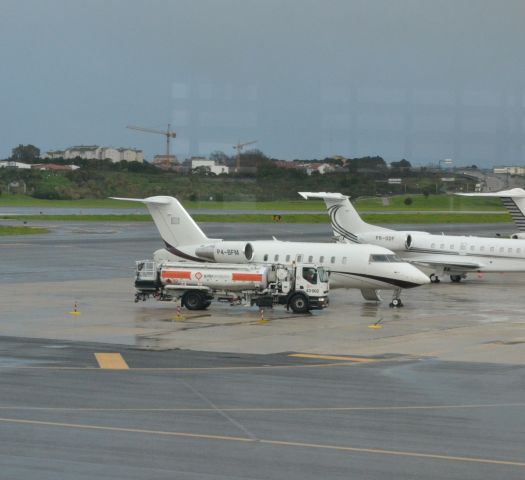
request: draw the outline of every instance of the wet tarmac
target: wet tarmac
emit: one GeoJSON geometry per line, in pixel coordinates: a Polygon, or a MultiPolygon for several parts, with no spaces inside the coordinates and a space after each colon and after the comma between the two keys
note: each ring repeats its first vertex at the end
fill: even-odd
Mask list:
{"type": "MultiPolygon", "coordinates": [[[[153,223],[56,223],[49,223],[51,234],[0,238],[0,459],[3,477],[11,479],[102,478],[195,478],[298,479],[320,478],[423,479],[522,479],[525,475],[525,319],[522,315],[525,274],[470,275],[466,282],[433,284],[404,292],[405,308],[389,309],[387,293],[380,304],[364,302],[357,291],[332,291],[330,309],[310,315],[294,315],[277,308],[260,313],[258,309],[215,304],[206,312],[175,312],[172,302],[133,302],[133,260],[150,257],[153,250],[162,246],[153,223]]],[[[204,231],[212,237],[323,240],[330,235],[329,225],[270,225],[239,225],[203,224],[204,231]]],[[[512,226],[494,225],[482,233],[513,231],[512,226]]],[[[475,232],[472,226],[459,227],[456,233],[475,232]]]]}

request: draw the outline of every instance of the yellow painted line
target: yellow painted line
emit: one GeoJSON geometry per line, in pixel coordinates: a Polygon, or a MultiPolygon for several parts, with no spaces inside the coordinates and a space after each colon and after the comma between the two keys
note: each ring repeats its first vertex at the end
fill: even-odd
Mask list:
{"type": "Polygon", "coordinates": [[[338,445],[322,444],[266,439],[209,434],[198,434],[186,432],[168,431],[106,426],[102,425],[78,424],[10,418],[0,418],[0,422],[7,423],[79,429],[131,433],[199,439],[262,444],[303,448],[328,450],[346,452],[370,454],[384,456],[399,456],[403,457],[446,461],[453,462],[463,462],[504,466],[511,466],[525,468],[525,462],[475,457],[455,456],[441,454],[394,450],[379,449],[338,445]]]}
{"type": "Polygon", "coordinates": [[[356,362],[359,363],[363,363],[374,362],[377,360],[373,359],[360,357],[344,356],[325,355],[317,354],[307,354],[298,353],[294,354],[291,354],[288,356],[293,357],[301,358],[318,359],[335,360],[356,362]]]}
{"type": "Polygon", "coordinates": [[[60,422],[52,422],[20,419],[4,418],[0,418],[0,422],[23,424],[48,426],[68,428],[86,429],[97,430],[146,434],[170,436],[195,438],[215,440],[223,440],[243,442],[252,442],[256,440],[246,437],[227,436],[207,434],[197,434],[185,432],[178,432],[142,429],[119,427],[112,427],[99,425],[79,424],[72,424],[60,422]]]}
{"type": "MultiPolygon", "coordinates": [[[[177,372],[192,372],[225,371],[234,371],[283,369],[295,369],[324,368],[334,366],[341,366],[341,363],[325,363],[321,364],[309,364],[287,365],[279,365],[241,366],[207,367],[135,367],[129,368],[128,366],[129,371],[138,371],[166,373],[177,372]]],[[[22,365],[14,367],[8,366],[0,366],[0,370],[4,369],[37,370],[78,371],[100,371],[100,367],[81,367],[55,366],[51,365],[47,366],[37,365],[22,365]]]]}
{"type": "Polygon", "coordinates": [[[335,450],[358,453],[367,453],[371,454],[410,457],[430,459],[454,461],[455,462],[466,462],[486,464],[525,467],[525,462],[510,461],[473,457],[453,456],[437,454],[406,451],[389,450],[368,448],[320,444],[314,444],[299,442],[268,440],[259,440],[260,443],[285,446],[290,446],[311,448],[335,450]]]}
{"type": "Polygon", "coordinates": [[[127,370],[129,369],[128,365],[123,358],[120,353],[94,353],[95,357],[101,369],[127,370]]]}
{"type": "Polygon", "coordinates": [[[214,408],[208,407],[155,407],[129,408],[107,407],[60,407],[0,405],[0,410],[39,411],[88,412],[94,411],[109,412],[149,412],[153,413],[157,412],[161,413],[166,412],[216,412],[218,408],[222,411],[229,412],[282,412],[291,413],[314,412],[319,411],[326,412],[395,411],[426,410],[473,409],[494,408],[525,408],[525,403],[502,403],[500,404],[471,404],[429,405],[385,406],[343,406],[281,407],[277,406],[273,407],[219,407],[214,408]]]}

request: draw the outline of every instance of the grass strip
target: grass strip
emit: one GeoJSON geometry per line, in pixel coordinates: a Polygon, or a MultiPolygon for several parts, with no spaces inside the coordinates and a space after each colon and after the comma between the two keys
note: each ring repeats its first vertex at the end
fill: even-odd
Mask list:
{"type": "MultiPolygon", "coordinates": [[[[390,195],[385,206],[383,197],[358,198],[355,203],[357,210],[400,210],[404,211],[417,210],[457,210],[505,211],[499,198],[487,198],[465,197],[453,195],[431,195],[427,197],[418,194],[390,195]],[[413,202],[409,205],[404,203],[409,196],[413,202]]],[[[297,199],[299,200],[254,201],[182,201],[184,207],[188,209],[246,210],[270,210],[322,211],[326,209],[324,201],[315,199],[307,200],[297,199]]],[[[0,207],[33,207],[42,209],[49,208],[113,208],[146,209],[145,204],[108,199],[52,200],[43,200],[21,195],[1,195],[0,200],[0,207]]]]}
{"type": "MultiPolygon", "coordinates": [[[[511,216],[506,213],[483,213],[479,214],[467,213],[430,213],[365,214],[362,219],[373,224],[432,224],[441,223],[445,224],[466,223],[511,223],[511,216]]],[[[0,216],[0,219],[30,221],[113,222],[152,222],[151,215],[131,214],[129,215],[30,215],[0,216]]],[[[196,222],[236,223],[275,223],[272,215],[266,214],[196,214],[192,216],[196,222]]],[[[279,223],[329,223],[329,217],[326,213],[314,214],[294,214],[282,214],[279,223]]]]}
{"type": "Polygon", "coordinates": [[[20,235],[33,234],[41,234],[50,232],[48,228],[38,227],[16,226],[0,226],[0,236],[20,235]]]}

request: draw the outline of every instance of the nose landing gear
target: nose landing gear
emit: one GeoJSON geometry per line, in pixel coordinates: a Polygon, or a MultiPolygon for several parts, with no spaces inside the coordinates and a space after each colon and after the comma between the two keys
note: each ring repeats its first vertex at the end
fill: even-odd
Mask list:
{"type": "Polygon", "coordinates": [[[401,289],[398,289],[394,291],[394,294],[392,300],[389,305],[392,308],[397,308],[402,307],[404,306],[402,301],[400,297],[401,291],[401,289]]]}

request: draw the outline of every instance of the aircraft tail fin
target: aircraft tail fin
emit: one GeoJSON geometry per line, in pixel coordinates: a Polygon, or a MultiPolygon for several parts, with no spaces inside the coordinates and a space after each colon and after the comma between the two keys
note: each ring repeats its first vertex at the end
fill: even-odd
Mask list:
{"type": "Polygon", "coordinates": [[[506,207],[519,231],[525,231],[525,190],[518,188],[496,192],[476,193],[470,193],[456,194],[463,196],[490,197],[499,197],[505,207],[506,207]]]}
{"type": "Polygon", "coordinates": [[[195,222],[177,199],[169,196],[156,196],[143,199],[112,197],[113,199],[138,202],[145,203],[163,240],[167,245],[175,247],[175,246],[201,244],[210,240],[195,222]]]}
{"type": "Polygon", "coordinates": [[[350,201],[349,197],[340,193],[318,192],[298,192],[304,199],[313,198],[320,198],[324,200],[330,217],[332,228],[336,237],[343,238],[351,242],[360,243],[357,236],[361,233],[375,231],[381,231],[386,230],[381,227],[371,225],[363,221],[358,213],[350,201]]]}

